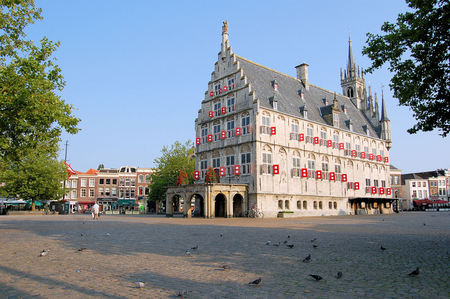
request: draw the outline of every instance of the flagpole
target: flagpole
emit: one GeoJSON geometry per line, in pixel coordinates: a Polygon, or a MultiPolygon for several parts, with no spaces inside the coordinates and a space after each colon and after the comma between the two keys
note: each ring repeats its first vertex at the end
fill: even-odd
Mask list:
{"type": "MultiPolygon", "coordinates": [[[[65,157],[64,162],[66,165],[67,157],[67,152],[68,140],[66,140],[65,147],[65,157]]],[[[64,191],[63,196],[63,201],[65,200],[66,190],[66,179],[64,179],[63,186],[64,191]]]]}

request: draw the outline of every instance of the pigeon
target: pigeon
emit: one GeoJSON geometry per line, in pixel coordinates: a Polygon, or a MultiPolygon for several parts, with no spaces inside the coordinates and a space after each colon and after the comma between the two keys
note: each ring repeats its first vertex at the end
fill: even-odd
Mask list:
{"type": "Polygon", "coordinates": [[[381,244],[380,249],[383,251],[387,249],[385,248],[384,248],[381,244]]]}
{"type": "Polygon", "coordinates": [[[145,283],[143,282],[135,282],[137,288],[144,288],[145,287],[145,283]]]}
{"type": "Polygon", "coordinates": [[[193,254],[188,250],[186,250],[185,254],[186,256],[190,256],[193,254]]]}
{"type": "Polygon", "coordinates": [[[340,279],[343,275],[343,274],[340,270],[338,273],[337,271],[336,279],[340,279]]]}
{"type": "Polygon", "coordinates": [[[426,226],[426,223],[423,223],[423,226],[426,226]]]}
{"type": "Polygon", "coordinates": [[[319,245],[313,244],[313,248],[317,248],[318,246],[319,245]]]}
{"type": "Polygon", "coordinates": [[[79,252],[86,250],[88,248],[79,248],[78,251],[81,251],[79,252]]]}
{"type": "Polygon", "coordinates": [[[286,239],[283,243],[283,244],[287,244],[288,241],[286,239]]]}
{"type": "Polygon", "coordinates": [[[314,242],[318,239],[317,238],[313,238],[311,241],[312,244],[314,242]]]}
{"type": "Polygon", "coordinates": [[[82,238],[84,236],[82,232],[80,235],[82,238]]]}
{"type": "Polygon", "coordinates": [[[42,257],[47,255],[50,250],[48,249],[43,249],[39,255],[39,257],[42,257]]]}
{"type": "Polygon", "coordinates": [[[307,263],[311,261],[311,254],[310,254],[304,258],[303,261],[305,263],[307,263]]]}
{"type": "Polygon", "coordinates": [[[266,244],[266,245],[270,245],[271,243],[271,241],[267,241],[266,244]]]}
{"type": "Polygon", "coordinates": [[[220,235],[221,239],[223,237],[223,233],[220,233],[219,237],[220,235]]]}
{"type": "Polygon", "coordinates": [[[248,283],[250,285],[258,285],[261,281],[262,280],[261,277],[253,281],[248,283]]]}
{"type": "Polygon", "coordinates": [[[197,250],[198,248],[198,243],[197,245],[191,248],[191,250],[197,250]]]}
{"type": "Polygon", "coordinates": [[[229,270],[231,267],[228,265],[225,264],[220,266],[218,267],[224,270],[229,270]]]}
{"type": "Polygon", "coordinates": [[[317,281],[319,281],[323,279],[320,275],[313,274],[309,274],[309,276],[310,276],[316,280],[317,281]]]}
{"type": "Polygon", "coordinates": [[[280,246],[281,243],[279,241],[278,243],[274,243],[273,246],[278,246],[276,247],[280,246]]]}
{"type": "Polygon", "coordinates": [[[294,247],[294,244],[286,244],[287,247],[291,249],[294,247]]]}
{"type": "Polygon", "coordinates": [[[408,274],[410,276],[417,276],[419,273],[419,269],[418,266],[415,270],[408,274]]]}
{"type": "Polygon", "coordinates": [[[287,238],[290,239],[290,235],[288,235],[287,238]]]}

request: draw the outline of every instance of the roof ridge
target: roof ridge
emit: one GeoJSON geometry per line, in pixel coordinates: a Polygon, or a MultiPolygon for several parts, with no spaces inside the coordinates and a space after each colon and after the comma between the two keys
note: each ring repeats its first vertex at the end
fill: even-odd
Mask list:
{"type": "Polygon", "coordinates": [[[302,81],[298,79],[289,75],[283,73],[270,68],[252,61],[248,59],[242,57],[234,53],[234,55],[241,59],[245,61],[253,64],[260,67],[264,68],[268,70],[279,74],[295,80],[300,82],[302,81]]]}
{"type": "MultiPolygon", "coordinates": [[[[279,74],[295,80],[301,83],[303,82],[297,78],[291,76],[275,70],[245,58],[234,53],[234,55],[243,60],[253,64],[257,66],[261,67],[279,74]]],[[[320,87],[314,84],[309,83],[309,85],[327,92],[333,94],[335,93],[340,96],[345,98],[350,99],[346,96],[335,92],[336,91],[331,91],[327,89],[320,87]]]]}

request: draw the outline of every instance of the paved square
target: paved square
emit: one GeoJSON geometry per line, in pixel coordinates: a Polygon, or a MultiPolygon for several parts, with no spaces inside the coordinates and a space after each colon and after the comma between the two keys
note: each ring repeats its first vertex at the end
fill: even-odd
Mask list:
{"type": "Polygon", "coordinates": [[[316,217],[288,219],[191,219],[138,216],[103,216],[96,222],[86,215],[67,216],[0,216],[0,298],[176,298],[179,292],[186,292],[185,298],[450,298],[450,255],[450,212],[414,212],[393,215],[364,216],[316,217]],[[407,275],[418,266],[421,273],[416,278],[407,275]],[[248,282],[262,277],[262,282],[257,286],[249,286],[248,282]],[[314,281],[308,274],[318,274],[324,278],[320,281],[314,281]],[[50,249],[46,256],[38,257],[42,249],[50,249]],[[186,250],[197,245],[199,250],[190,250],[191,254],[186,256],[186,250]],[[301,261],[310,253],[311,260],[308,264],[301,261]],[[137,280],[146,283],[144,288],[136,287],[137,280]],[[344,274],[341,279],[334,278],[339,270],[344,274]],[[284,241],[295,246],[288,249],[284,241]],[[225,263],[230,269],[220,269],[225,263]],[[387,250],[380,250],[381,244],[387,250]],[[279,242],[280,246],[272,245],[279,242]]]}

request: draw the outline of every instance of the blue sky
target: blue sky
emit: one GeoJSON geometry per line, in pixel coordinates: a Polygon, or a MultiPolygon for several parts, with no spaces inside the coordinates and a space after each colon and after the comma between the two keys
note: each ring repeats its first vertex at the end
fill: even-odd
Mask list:
{"type": "MultiPolygon", "coordinates": [[[[37,40],[44,36],[62,43],[55,56],[67,83],[61,96],[75,108],[74,114],[82,120],[80,124],[81,131],[75,135],[63,135],[62,149],[65,139],[69,140],[68,159],[75,170],[85,171],[102,163],[107,167],[127,165],[152,168],[154,159],[159,156],[161,148],[176,141],[195,140],[194,122],[220,48],[222,20],[228,20],[230,43],[236,54],[289,75],[295,76],[295,66],[303,62],[309,63],[309,77],[312,84],[341,93],[339,70],[347,65],[348,38],[351,34],[355,62],[363,67],[369,67],[369,59],[360,54],[368,32],[378,33],[383,21],[394,21],[399,12],[405,11],[406,5],[403,0],[291,1],[119,1],[114,0],[76,1],[37,0],[36,4],[43,9],[44,20],[29,27],[29,37],[37,40]]],[[[392,164],[406,172],[432,170],[439,168],[450,168],[450,141],[433,132],[410,135],[405,131],[415,123],[411,111],[405,107],[399,107],[388,86],[390,75],[386,68],[366,76],[366,81],[380,96],[383,85],[392,131],[393,146],[390,152],[392,164]]]]}

